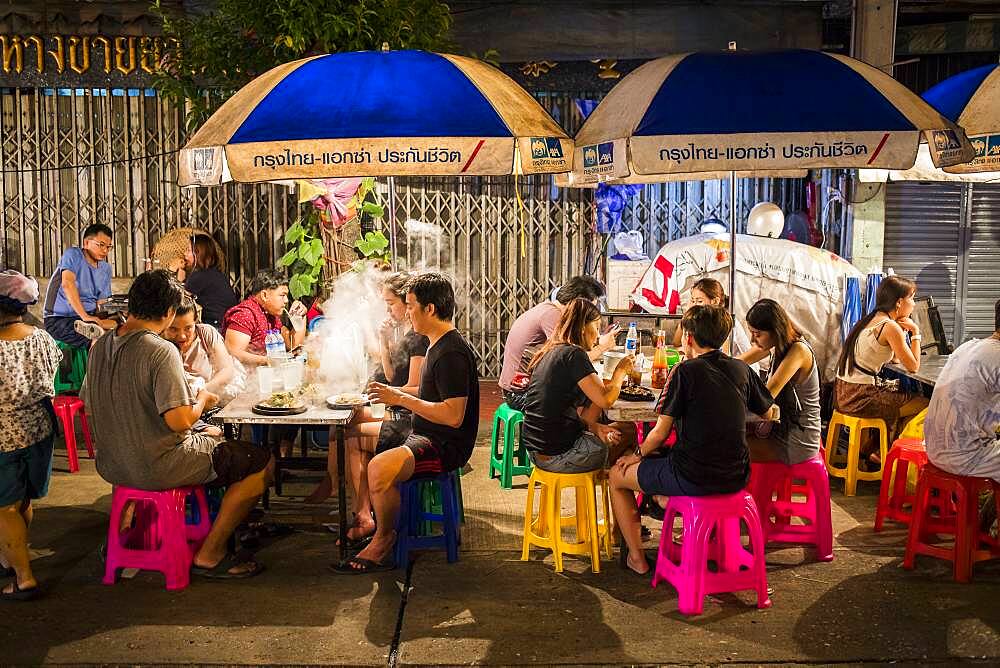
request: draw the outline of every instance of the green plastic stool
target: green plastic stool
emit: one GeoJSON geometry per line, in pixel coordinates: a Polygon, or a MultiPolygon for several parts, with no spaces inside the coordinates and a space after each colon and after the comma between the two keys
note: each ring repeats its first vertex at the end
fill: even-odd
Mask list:
{"type": "Polygon", "coordinates": [[[513,476],[518,475],[531,476],[533,467],[519,437],[520,432],[518,428],[524,420],[524,414],[504,404],[500,405],[494,415],[491,439],[490,470],[490,478],[493,479],[498,472],[502,489],[511,489],[513,476]],[[503,439],[502,450],[498,450],[498,442],[501,426],[503,422],[503,439]],[[515,456],[517,461],[515,465],[515,456]]]}
{"type": "Polygon", "coordinates": [[[74,347],[61,341],[57,341],[57,347],[71,358],[71,371],[67,374],[57,372],[54,384],[56,394],[71,392],[79,392],[85,375],[88,359],[88,349],[74,347]]]}
{"type": "MultiPolygon", "coordinates": [[[[440,488],[436,481],[431,479],[420,482],[420,493],[423,512],[440,515],[444,514],[440,488]]],[[[455,477],[456,495],[460,523],[465,523],[463,492],[462,491],[461,478],[464,469],[459,469],[455,477]]],[[[420,528],[420,534],[425,536],[436,534],[432,521],[425,521],[420,528]]]]}

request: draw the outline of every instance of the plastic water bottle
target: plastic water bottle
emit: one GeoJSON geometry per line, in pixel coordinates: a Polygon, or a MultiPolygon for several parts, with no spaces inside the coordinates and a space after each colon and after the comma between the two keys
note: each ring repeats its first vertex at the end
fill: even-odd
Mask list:
{"type": "Polygon", "coordinates": [[[286,350],[284,341],[279,330],[273,329],[268,331],[265,337],[265,344],[266,354],[272,367],[281,360],[285,355],[286,350]]]}
{"type": "Polygon", "coordinates": [[[635,322],[631,322],[628,331],[625,342],[625,352],[628,354],[634,354],[638,353],[639,339],[635,322]]]}

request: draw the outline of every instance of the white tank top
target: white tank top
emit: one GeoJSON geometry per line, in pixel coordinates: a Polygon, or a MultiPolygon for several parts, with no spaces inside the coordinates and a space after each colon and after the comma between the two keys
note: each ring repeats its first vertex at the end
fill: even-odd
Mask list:
{"type": "Polygon", "coordinates": [[[878,373],[886,363],[892,359],[893,353],[890,346],[880,343],[878,339],[889,320],[885,319],[865,329],[859,335],[854,346],[855,365],[850,366],[846,374],[837,373],[837,378],[849,382],[858,384],[871,385],[875,384],[874,374],[878,373]],[[864,368],[864,372],[857,367],[864,368]]]}

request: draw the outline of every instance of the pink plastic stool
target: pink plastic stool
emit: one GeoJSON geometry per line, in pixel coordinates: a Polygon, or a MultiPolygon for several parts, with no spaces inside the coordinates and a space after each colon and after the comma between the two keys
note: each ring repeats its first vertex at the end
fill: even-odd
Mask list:
{"type": "Polygon", "coordinates": [[[897,439],[889,451],[884,467],[884,473],[881,484],[874,525],[874,531],[882,530],[885,518],[909,525],[911,519],[912,509],[916,501],[916,494],[907,494],[908,476],[910,465],[915,466],[918,474],[929,461],[923,441],[919,439],[897,439]]]}
{"type": "Polygon", "coordinates": [[[666,509],[659,550],[652,583],[653,588],[661,581],[667,581],[678,591],[678,610],[685,615],[702,614],[705,595],[722,592],[732,592],[750,589],[757,592],[757,608],[770,608],[764,557],[764,544],[758,512],[752,496],[747,491],[733,494],[697,497],[675,496],[670,498],[666,509]],[[678,515],[682,518],[683,540],[679,545],[673,538],[673,524],[678,515]],[[740,532],[741,522],[745,522],[749,531],[750,551],[743,547],[740,532]],[[716,572],[708,571],[709,559],[716,562],[716,572]]]}
{"type": "Polygon", "coordinates": [[[818,456],[799,464],[787,465],[781,462],[753,463],[749,489],[756,503],[762,522],[762,532],[766,542],[802,543],[815,545],[818,561],[831,561],[833,557],[833,536],[829,477],[823,458],[818,456]],[[806,524],[792,524],[792,517],[802,519],[806,524]],[[794,500],[804,496],[805,500],[794,500]]]}
{"type": "Polygon", "coordinates": [[[133,568],[158,571],[164,574],[168,590],[184,589],[188,585],[193,554],[207,535],[211,527],[206,496],[202,487],[187,487],[158,491],[151,491],[115,486],[113,491],[112,506],[108,532],[106,567],[103,584],[115,585],[118,568],[133,568]],[[135,502],[134,526],[124,532],[119,532],[121,514],[129,502],[135,502]],[[198,521],[190,526],[185,523],[185,503],[191,496],[198,521]]]}
{"type": "Polygon", "coordinates": [[[84,403],[79,397],[70,395],[61,395],[53,398],[53,408],[62,425],[65,441],[70,472],[75,474],[79,469],[78,457],[74,421],[75,414],[79,413],[84,437],[85,445],[90,458],[94,458],[94,449],[84,407],[84,403]]]}

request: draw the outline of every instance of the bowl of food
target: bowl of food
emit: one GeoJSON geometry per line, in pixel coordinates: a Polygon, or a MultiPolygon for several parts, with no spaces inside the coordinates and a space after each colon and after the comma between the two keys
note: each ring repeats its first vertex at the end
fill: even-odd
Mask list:
{"type": "Polygon", "coordinates": [[[326,398],[326,402],[331,408],[338,409],[353,409],[368,405],[369,401],[367,394],[359,393],[353,393],[349,392],[332,395],[326,398]]]}

